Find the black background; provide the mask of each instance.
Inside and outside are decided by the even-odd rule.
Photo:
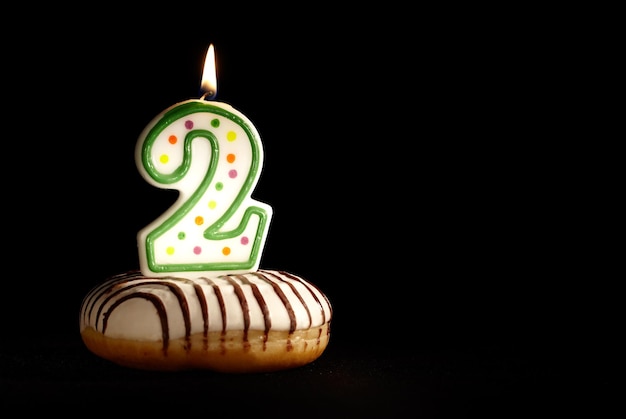
[[[282,17],[241,16],[235,10],[208,12],[193,7],[182,13],[136,16],[112,13],[34,24],[5,38],[3,131],[5,231],[1,368],[2,404],[24,408],[46,404],[116,410],[118,400],[129,408],[176,407],[176,412],[216,408],[299,416],[385,413],[389,416],[513,416],[585,408],[602,409],[611,397],[612,307],[601,302],[585,247],[582,204],[575,191],[585,185],[569,152],[568,121],[562,114],[570,93],[558,56],[567,40],[544,32],[541,20],[532,25],[505,13],[500,21],[465,19],[464,11],[421,11],[417,15],[377,10],[339,14],[311,8]],[[271,205],[275,211],[260,267],[290,271],[316,284],[328,295],[335,311],[330,345],[320,359],[300,369],[269,374],[225,376],[204,371],[167,374],[133,371],[111,365],[85,350],[78,334],[78,309],[87,291],[111,275],[137,267],[136,232],[163,212],[176,197],[170,192],[149,186],[137,173],[133,152],[139,133],[152,118],[176,102],[198,97],[204,55],[209,44],[215,44],[218,67],[218,100],[230,104],[252,119],[264,143],[265,165],[253,197]]]

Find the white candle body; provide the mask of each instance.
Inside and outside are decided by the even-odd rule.
[[[159,217],[138,232],[138,241],[140,270],[147,276],[173,276],[190,278],[257,271],[272,216],[272,209],[269,205],[252,199],[251,195],[258,181],[263,165],[263,147],[257,130],[248,118],[228,104],[213,101],[189,100],[172,106],[153,119],[142,132],[137,143],[135,157],[138,169],[144,179],[156,187],[179,190],[179,196],[175,203]]]

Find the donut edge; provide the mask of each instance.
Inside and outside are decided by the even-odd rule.
[[[267,332],[251,330],[245,336],[243,331],[210,332],[206,335],[194,334],[188,337],[170,340],[165,349],[162,341],[143,341],[108,337],[88,326],[81,333],[81,338],[88,349],[96,355],[121,366],[137,369],[165,371],[198,370],[209,370],[225,373],[247,373],[270,372],[301,367],[318,359],[327,348],[330,337],[330,322],[309,329],[297,330],[291,333],[284,331],[271,331]]]

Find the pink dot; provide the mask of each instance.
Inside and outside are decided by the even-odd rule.
[[[192,129],[194,125],[192,121],[188,120],[185,123],[185,127],[190,130],[191,129]]]
[[[201,252],[201,247],[199,246],[195,246],[193,250],[194,254],[199,255]]]
[[[228,174],[230,178],[236,178],[237,176],[237,171],[233,169],[234,170],[230,170]]]
[[[250,242],[249,241],[248,237],[245,237],[245,236],[241,238],[241,243],[242,245],[246,245]]]

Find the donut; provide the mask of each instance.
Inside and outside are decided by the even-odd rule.
[[[267,372],[295,368],[311,363],[321,356],[329,343],[332,308],[328,298],[316,286],[299,276],[284,271],[260,269],[252,272],[192,278],[147,276],[137,269],[112,276],[88,292],[81,303],[79,319],[81,338],[88,349],[98,356],[119,365],[136,369],[170,371],[201,369],[227,373],[244,373]]]

